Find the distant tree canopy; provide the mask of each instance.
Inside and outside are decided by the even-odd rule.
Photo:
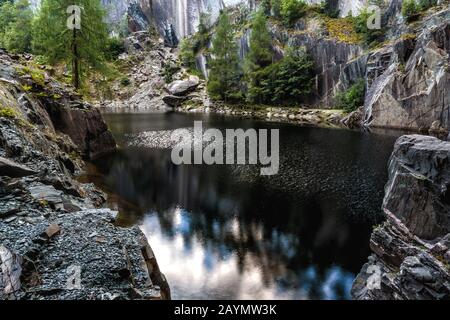
[[[29,52],[31,49],[31,31],[33,14],[30,8],[29,0],[18,0],[14,2],[9,0],[0,0],[0,47],[3,47],[11,52]]]
[[[239,62],[237,42],[233,26],[227,13],[223,12],[220,17],[213,42],[209,64],[210,68],[210,75],[208,81],[208,90],[212,98],[232,102],[246,100],[251,103],[262,104],[287,104],[296,105],[301,103],[305,97],[311,93],[315,72],[314,63],[308,54],[301,48],[288,48],[283,58],[278,61],[274,61],[273,43],[267,20],[266,8],[263,7],[253,15],[249,44],[249,49],[243,62]],[[186,56],[187,62],[193,56]],[[273,0],[270,3],[272,9]]]

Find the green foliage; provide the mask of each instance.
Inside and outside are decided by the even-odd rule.
[[[364,79],[360,79],[352,86],[346,91],[338,93],[335,98],[335,103],[337,108],[345,111],[349,113],[354,111],[360,107],[364,104],[365,92],[365,83]]]
[[[198,28],[198,31],[195,36],[196,43],[195,45],[195,49],[198,50],[207,46],[208,46],[210,39],[210,23],[211,25],[210,19],[210,15],[206,13],[201,13],[200,16]]]
[[[421,11],[427,10],[428,9],[434,6],[436,6],[438,1],[436,0],[419,0],[419,1],[418,5]]]
[[[237,49],[237,45],[234,38],[234,31],[228,15],[224,10],[220,15],[218,24],[216,30],[216,35],[213,40],[211,52],[212,54],[212,58],[210,62],[210,73],[207,88],[209,93],[213,99],[220,99],[226,101],[238,100],[242,98],[242,94],[240,88],[241,70],[240,72],[239,59]]]
[[[248,100],[252,102],[257,102],[261,103],[259,91],[259,84],[257,81],[259,70],[268,66],[271,64],[273,59],[272,42],[271,36],[267,26],[267,20],[265,14],[261,9],[254,17],[250,42],[249,51],[245,63],[245,73],[248,84]]]
[[[15,71],[22,75],[26,75],[30,76],[34,84],[41,87],[45,87],[45,76],[43,72],[35,67],[26,66],[24,67],[19,68]]]
[[[125,47],[123,39],[122,39],[118,37],[112,37],[107,40],[105,53],[105,57],[110,61],[115,60],[119,57],[119,55],[125,52]]]
[[[125,86],[123,87],[131,85],[131,82],[129,78],[128,77],[124,77],[122,78],[121,78],[120,82],[122,86]]]
[[[288,27],[292,27],[298,19],[299,19],[305,15],[307,7],[307,3],[302,0],[281,0],[281,8],[280,13],[284,24]]]
[[[406,19],[410,21],[411,20],[419,13],[420,8],[418,4],[417,4],[415,0],[404,0],[402,4],[402,14]]]
[[[302,50],[289,49],[285,57],[281,60],[265,68],[259,70],[254,73],[254,85],[252,91],[252,99],[260,103],[273,104],[297,104],[307,95],[311,92],[315,74],[313,60]]]
[[[14,2],[8,1],[4,1],[0,5],[0,46],[5,48],[11,52],[29,52],[31,48],[31,27],[33,14],[28,0],[18,0]]]
[[[164,66],[163,73],[165,80],[166,83],[171,83],[173,80],[173,76],[179,69],[180,68],[176,65],[171,63],[166,63]]]
[[[197,74],[201,73],[197,70],[196,59],[197,54],[208,47],[210,40],[210,16],[204,13],[200,15],[200,20],[197,33],[193,37],[189,38],[182,39],[180,46],[180,59],[181,65],[187,68],[190,73]]]
[[[283,0],[272,0],[270,1],[271,7],[271,11],[274,17],[279,18],[281,17],[281,1]]]
[[[271,5],[271,0],[262,0],[260,4],[260,9],[265,15],[269,16],[271,13],[271,9],[272,3]]]
[[[182,39],[180,46],[180,55],[179,53],[181,64],[189,70],[195,69],[196,67],[196,59],[195,44],[195,40],[192,38],[184,38],[186,39]]]
[[[81,29],[68,30],[67,21],[69,16],[66,12],[67,8],[75,3],[73,0],[43,0],[40,9],[33,23],[33,39],[32,46],[36,54],[48,56],[50,63],[64,62],[71,65],[72,73],[72,81],[75,88],[80,89],[82,77],[91,71],[106,71],[105,58],[105,51],[108,41],[108,30],[105,21],[105,12],[101,4],[100,0],[77,0],[76,4],[83,8],[81,12]]]
[[[13,109],[9,107],[0,107],[0,118],[16,119],[18,116],[17,112]]]
[[[368,8],[363,8],[358,16],[353,17],[353,23],[355,31],[359,34],[364,42],[368,45],[372,47],[382,41],[384,37],[384,32],[383,28],[379,29],[370,29],[367,24],[374,12],[369,11]]]
[[[407,20],[408,21],[412,21],[416,19],[422,11],[424,11],[432,7],[437,5],[437,0],[404,0],[402,4],[402,14]]]

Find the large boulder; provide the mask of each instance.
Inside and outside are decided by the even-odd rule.
[[[195,76],[191,76],[187,79],[183,80],[177,80],[173,82],[168,85],[168,91],[169,91],[171,95],[178,96],[183,96],[196,89],[200,83],[200,81],[199,77]]]
[[[400,137],[397,142],[389,165],[390,178],[386,188],[386,193],[383,205],[384,209],[388,210],[404,223],[413,234],[423,239],[432,240],[450,233],[450,144],[433,137],[416,135]]]
[[[101,155],[109,152],[115,150],[116,144],[113,135],[109,130],[99,110],[95,109],[88,105],[81,103],[76,106],[68,106],[57,103],[47,103],[46,107],[54,125],[56,130],[68,135],[71,139],[79,148],[84,158],[89,159],[94,159]]]
[[[187,99],[186,97],[182,97],[171,95],[163,97],[164,104],[165,103],[171,107],[178,107]]]
[[[20,164],[8,159],[1,157],[0,158],[0,176],[7,176],[15,178],[28,176],[36,174],[37,173],[33,170],[24,165]]]
[[[416,135],[399,137],[391,158],[389,168],[389,175],[383,207],[387,220],[384,224],[374,229],[370,243],[373,254],[355,279],[352,289],[352,298],[361,300],[398,299],[450,299],[450,223],[450,142],[445,142],[433,137]]]

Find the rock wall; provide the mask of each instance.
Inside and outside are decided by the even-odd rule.
[[[450,25],[448,21],[450,17],[450,11],[445,10],[428,18],[419,27],[422,31],[416,36],[404,37],[392,44],[370,54],[368,59],[367,82],[368,90],[365,105],[365,114],[364,125],[369,126],[398,128],[411,129],[438,130],[443,129],[447,131],[450,127],[450,112],[449,108],[450,100],[450,93],[449,89],[450,73],[447,66],[450,61]]]
[[[373,231],[370,244],[373,253],[353,284],[352,295],[355,299],[450,299],[450,142],[445,142],[430,136],[411,135],[398,138],[389,165],[389,182],[387,183],[383,209],[388,221]]]
[[[75,179],[85,165],[81,158],[91,159],[117,147],[99,112],[86,103],[68,87],[59,83],[49,76],[50,71],[35,66],[29,55],[9,55],[0,49],[0,299],[61,300],[170,299],[170,289],[142,232],[136,227],[127,229],[118,227],[114,224],[117,213],[106,209],[98,209],[105,201],[105,195],[91,184],[82,184]]]

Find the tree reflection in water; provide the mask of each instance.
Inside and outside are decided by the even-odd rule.
[[[209,299],[239,299],[244,298],[267,299],[348,299],[353,278],[369,255],[369,241],[372,225],[380,221],[380,210],[387,173],[387,161],[397,135],[374,135],[342,130],[332,130],[264,123],[240,119],[173,114],[130,114],[106,115],[107,120],[119,142],[126,142],[126,134],[152,130],[163,130],[181,128],[192,125],[194,120],[205,120],[205,127],[232,128],[280,128],[280,174],[272,177],[260,177],[258,168],[249,166],[175,166],[171,163],[169,150],[127,148],[97,161],[101,175],[90,175],[90,179],[100,184],[110,193],[109,205],[120,212],[118,222],[125,226],[139,224],[148,237],[161,267],[168,279],[174,298]]]

